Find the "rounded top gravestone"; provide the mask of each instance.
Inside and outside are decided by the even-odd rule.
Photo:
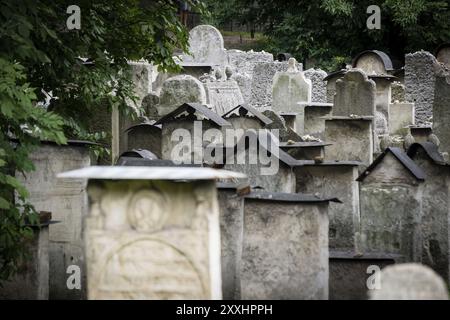
[[[227,56],[224,47],[224,40],[219,30],[210,25],[199,25],[192,29],[189,36],[189,51],[194,56],[190,58],[187,56],[183,59],[186,61],[191,60],[198,63],[209,63],[213,65],[225,65],[227,62]]]
[[[195,103],[206,104],[206,93],[203,84],[197,79],[189,75],[178,75],[168,79],[163,83],[160,96],[158,108],[158,112],[161,117],[171,112],[184,103]]]
[[[372,300],[448,300],[448,295],[447,288],[441,277],[428,267],[417,263],[407,263],[388,266],[381,271],[380,278],[380,289],[370,290],[369,295]]]

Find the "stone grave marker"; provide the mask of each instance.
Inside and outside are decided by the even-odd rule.
[[[242,174],[207,168],[169,167],[136,167],[114,166],[112,167],[89,167],[60,174],[59,178],[88,179],[89,207],[89,214],[86,219],[85,243],[88,280],[88,299],[222,299],[219,212],[215,179],[243,178]]]

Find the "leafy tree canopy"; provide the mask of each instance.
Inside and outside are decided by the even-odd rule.
[[[231,19],[244,23],[248,21],[259,24],[272,41],[268,49],[273,52],[290,52],[300,60],[305,58],[314,59],[318,65],[330,70],[337,66],[335,62],[341,62],[364,50],[371,49],[383,50],[399,59],[403,59],[405,53],[422,49],[432,51],[441,43],[450,41],[450,0],[321,0],[313,1],[291,0],[206,0],[215,20],[219,24],[225,23]],[[368,30],[366,22],[370,15],[366,11],[369,5],[378,5],[381,10],[381,30]]]
[[[117,106],[123,110],[128,100],[134,98],[127,60],[137,60],[142,58],[159,65],[161,69],[176,69],[172,56],[175,49],[187,50],[188,32],[180,22],[177,13],[179,3],[175,0],[29,0],[0,0],[0,280],[7,279],[17,269],[17,263],[23,254],[23,238],[31,235],[31,229],[24,226],[26,220],[36,221],[34,210],[26,201],[27,192],[16,178],[14,172],[25,173],[33,169],[33,165],[28,156],[30,152],[42,139],[64,144],[67,136],[88,139],[97,137],[83,126],[84,120],[94,113],[97,107],[106,100],[109,106]],[[66,23],[72,12],[67,14],[67,8],[74,4],[80,7],[81,29],[68,30]],[[45,100],[48,94],[53,96],[48,107],[38,103]],[[194,0],[189,2],[195,10],[202,11],[202,6]],[[79,58],[88,58],[95,63],[89,67]]]

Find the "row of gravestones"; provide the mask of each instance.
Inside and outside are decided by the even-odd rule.
[[[341,137],[335,143],[336,147],[335,151],[327,152],[329,159],[352,160],[362,160],[367,164],[371,163],[371,157],[355,158],[355,151],[357,156],[371,154],[372,152],[363,151],[359,146],[368,146],[371,151],[370,140],[371,142],[374,115],[364,114],[366,107],[369,113],[376,99],[373,93],[374,86],[363,72],[355,70],[349,70],[343,79],[335,82],[339,93],[336,97],[337,104],[333,107],[333,118],[324,120],[325,141],[332,141],[331,137]],[[334,239],[329,241],[339,243],[339,237],[346,239],[350,233],[346,225],[352,226],[358,213],[354,206],[355,200],[359,196],[355,189],[355,165],[344,161],[318,164],[310,162],[308,167],[285,156],[282,160],[286,168],[295,167],[301,172],[301,179],[289,177],[289,170],[284,170],[277,182],[260,180],[255,182],[266,185],[267,190],[273,190],[291,192],[300,191],[317,192],[318,184],[325,189],[325,181],[329,181],[329,186],[340,184],[343,190],[340,199],[344,199],[346,204],[351,203],[350,210],[339,218],[337,214],[332,213],[331,232]],[[325,104],[312,103],[311,83],[306,79],[305,73],[296,70],[295,61],[285,65],[288,69],[284,72],[275,73],[275,79],[269,91],[273,97],[271,105],[280,107],[277,111],[287,120],[294,112],[294,118],[298,116],[298,111],[302,108],[295,109],[296,102],[301,102],[306,109],[299,114],[306,119],[310,118],[315,125],[319,121],[315,114],[319,108],[326,109],[331,107]],[[142,93],[149,89],[148,81],[151,77],[145,72],[146,67],[140,71],[141,79],[137,81],[141,83]],[[220,72],[212,79],[204,78],[205,82],[220,82],[220,78],[228,80],[228,75]],[[66,258],[76,262],[76,256],[69,253]],[[325,171],[329,176],[329,180],[315,178],[323,176]],[[336,172],[346,172],[341,173],[345,183],[336,176]],[[359,145],[353,142],[353,137],[360,137],[357,141]],[[297,180],[297,186],[292,187],[292,180]],[[328,189],[335,192],[340,188],[336,187]],[[309,178],[311,182],[316,179],[315,183],[304,183]],[[285,106],[292,108],[285,111],[281,110]],[[307,118],[309,108],[313,115]],[[289,97],[285,105],[283,101],[284,97]],[[291,89],[286,92],[286,82]],[[138,71],[142,64],[135,64]],[[334,212],[338,212],[341,208],[336,207]],[[294,90],[297,83],[300,90]],[[345,146],[349,146],[345,151],[341,151]],[[349,137],[342,133],[348,131]],[[343,112],[339,117],[335,113]],[[349,229],[353,237],[353,228]],[[305,127],[308,121],[303,120]],[[303,90],[306,83],[307,91]],[[286,151],[294,149],[287,147]],[[302,160],[303,154],[300,158],[294,160]],[[59,208],[54,211],[64,211]],[[294,130],[299,128],[293,125]],[[342,185],[349,186],[343,189]],[[281,88],[276,88],[279,83]],[[359,126],[359,131],[354,129]],[[348,126],[348,130],[342,129]],[[442,86],[444,92],[446,87]],[[318,148],[323,149],[324,145]],[[177,90],[175,93],[183,90]]]

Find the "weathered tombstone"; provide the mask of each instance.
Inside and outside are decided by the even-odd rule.
[[[407,132],[407,128],[415,123],[415,113],[414,104],[410,103],[402,102],[397,102],[390,104],[389,113],[389,134],[396,134],[403,135]]]
[[[161,141],[162,137],[161,130],[161,126],[156,125],[149,123],[143,123],[136,125],[132,126],[126,130],[127,138],[127,148],[121,152],[136,149],[143,149],[148,150],[155,154],[158,158],[162,158],[161,147]]]
[[[192,55],[185,55],[181,58],[183,62],[190,62],[209,63],[215,65],[225,66],[228,61],[227,53],[224,47],[224,43],[223,38],[219,30],[210,25],[200,25],[193,28],[189,33],[189,51]]]
[[[158,120],[155,124],[157,125],[161,124],[162,128],[161,151],[162,159],[175,161],[190,160],[191,163],[203,163],[203,150],[204,144],[209,144],[214,143],[218,144],[223,143],[223,134],[205,140],[203,134],[206,130],[211,129],[222,130],[224,127],[231,128],[231,124],[213,111],[208,108],[204,105],[193,103],[185,103],[180,106],[170,113]],[[189,150],[185,150],[184,145],[189,146]],[[184,139],[189,139],[189,141],[184,141]],[[181,145],[182,149],[179,148]]]
[[[86,220],[86,257],[88,277],[88,299],[221,299],[220,233],[219,216],[215,179],[242,178],[241,174],[207,168],[165,167],[134,167],[114,166],[112,167],[91,167],[67,172],[59,175],[60,178],[88,179],[89,207],[89,214]]]
[[[433,108],[433,132],[439,137],[440,143],[440,150],[444,152],[450,153],[450,130],[449,126],[450,116],[449,106],[450,100],[450,71],[446,71],[445,73],[443,69],[436,75],[435,89],[434,93]]]
[[[367,75],[362,70],[356,69],[351,69],[346,72],[342,79],[338,79],[336,82],[336,94],[334,98],[333,116],[349,116],[353,115],[360,116],[375,116],[376,100],[376,85],[374,81],[369,79]]]
[[[369,75],[387,75],[388,73],[393,71],[393,67],[392,62],[389,56],[385,53],[381,51],[377,50],[368,50],[360,53],[353,59],[352,66],[354,68],[358,68],[362,70]]]
[[[310,135],[323,140],[325,132],[325,119],[332,116],[332,112],[333,104],[331,103],[307,103],[309,104],[299,103],[304,105],[304,134]]]
[[[292,128],[285,120],[283,116],[278,115],[278,114],[271,110],[264,110],[263,115],[270,119],[273,122],[265,126],[268,129],[275,129],[279,130],[279,137],[280,141],[287,142],[290,140],[295,142],[302,141],[302,139]]]
[[[337,80],[342,78],[347,71],[346,69],[341,69],[343,70],[336,71],[329,74],[323,79],[327,82],[326,93],[327,96],[326,101],[328,103],[334,103],[334,97],[336,93],[336,82]]]
[[[203,85],[200,81],[193,77],[188,75],[178,75],[168,79],[163,83],[160,95],[160,101],[158,107],[158,113],[160,116],[164,116],[171,112],[184,103],[193,103],[206,104],[206,93]]]
[[[372,125],[373,121],[373,117],[333,117],[329,119],[326,119],[325,140],[328,143],[332,144],[327,148],[326,157],[327,160],[336,160],[359,161],[363,163],[367,166],[373,161],[373,154],[374,146]]]
[[[240,281],[240,266],[242,255],[243,229],[244,209],[244,198],[238,194],[239,186],[233,183],[217,183],[220,219],[221,237],[221,255],[222,277],[222,294],[224,300],[236,300],[240,299],[241,284]]]
[[[311,195],[258,192],[253,192],[245,197],[244,206],[244,229],[241,271],[241,299],[328,299],[328,203],[337,199],[322,199]]]
[[[430,142],[424,142],[422,143],[415,143],[410,146],[408,152],[408,156],[425,172],[426,178],[422,185],[423,190],[422,197],[422,218],[421,222],[422,234],[422,263],[431,267],[448,282],[450,280],[449,271],[450,259],[449,254],[450,250],[449,241],[449,206],[448,201],[449,197],[450,175],[449,166],[439,152],[438,147],[434,144]]]
[[[0,300],[49,300],[49,294],[49,232],[48,228],[50,221],[44,221],[38,225],[31,226],[34,235],[25,243],[28,256],[20,262],[17,273],[11,278],[2,282],[0,289]]]
[[[231,79],[235,81],[238,85],[240,89],[244,103],[248,105],[251,101],[252,80],[252,79],[249,75],[236,72],[232,74]]]
[[[312,88],[311,80],[305,78],[304,72],[298,71],[295,65],[297,61],[293,58],[290,58],[288,63],[289,65],[287,72],[277,72],[273,78],[272,93],[272,110],[281,113],[296,113],[296,132],[302,135],[304,128],[304,109],[297,103],[302,102],[308,103],[311,102],[311,96]]]
[[[379,252],[402,255],[406,261],[421,262],[421,241],[422,191],[421,183],[425,180],[426,174],[400,148],[387,148],[357,179],[361,184],[360,188],[361,224],[361,241],[360,250],[365,253]]]
[[[208,81],[204,83],[207,100],[207,102],[215,112],[219,114],[223,114],[229,111],[239,105],[244,104],[244,100],[240,88],[235,80],[229,79],[219,79],[215,81]]]
[[[294,170],[296,178],[296,192],[303,193],[313,193],[317,194],[321,197],[336,197],[342,201],[342,203],[331,203],[329,207],[329,247],[335,249],[355,250],[355,245],[359,232],[359,187],[356,181],[358,174],[358,162],[334,161],[325,161],[296,167]]]
[[[262,62],[273,62],[273,55],[264,51],[260,52],[255,52],[252,50],[248,51],[244,51],[238,50],[232,49],[234,50],[227,50],[228,58],[228,63],[233,69],[234,73],[246,74],[252,77],[253,75],[253,70],[256,64]]]
[[[448,291],[444,281],[434,271],[427,267],[420,264],[411,263],[399,264],[385,267],[379,276],[380,282],[380,288],[368,291],[372,300],[449,300]]]
[[[450,69],[450,43],[446,43],[446,44],[441,45],[437,50],[435,55],[438,62],[442,63],[445,66]]]
[[[283,62],[274,61],[272,62],[258,62],[255,66],[253,70],[252,82],[251,87],[251,100],[250,105],[258,109],[271,109],[272,105],[272,87],[274,75],[278,72],[286,72],[288,68],[288,62]],[[295,63],[298,70],[302,71],[302,66],[300,63]]]
[[[327,73],[320,69],[309,69],[304,72],[305,78],[310,79],[312,84],[312,90],[311,101],[319,103],[327,103],[327,82],[323,80],[327,75]]]
[[[404,84],[400,82],[396,81],[395,81],[391,83],[391,103],[402,102],[406,102],[406,99],[405,94],[406,88]]]
[[[410,102],[415,104],[415,118],[418,124],[422,124],[428,121],[432,116],[432,112],[434,99],[435,81],[436,83],[435,70],[437,63],[436,58],[431,53],[424,51],[419,51],[405,56],[405,73],[406,101]]]
[[[134,94],[139,98],[136,102],[135,106],[140,106],[142,101],[144,97],[152,91],[152,76],[153,66],[147,62],[141,61],[130,61],[128,63],[130,67],[132,76],[132,80],[134,85]]]
[[[157,120],[159,117],[158,111],[157,107],[159,103],[159,97],[156,93],[152,92],[151,92],[144,97],[142,101],[141,106],[143,110],[143,113],[148,120]]]
[[[399,256],[379,253],[356,253],[353,251],[342,251],[330,250],[329,271],[329,300],[366,300],[369,298],[367,292],[367,285],[369,278],[377,277],[372,272],[398,262]]]
[[[89,151],[87,147],[89,143],[69,140],[67,146],[60,146],[50,143],[43,144],[29,156],[35,166],[36,170],[27,174],[25,178],[22,174],[16,174],[18,180],[26,187],[30,194],[29,201],[33,204],[37,211],[45,211],[52,212],[52,218],[60,223],[49,225],[49,266],[51,275],[49,281],[49,299],[85,299],[86,289],[85,257],[83,250],[83,219],[87,212],[86,183],[81,180],[62,181],[56,178],[56,174],[60,172],[88,166],[91,162]],[[67,286],[68,277],[74,274],[79,277],[81,287],[73,289]],[[68,267],[75,266],[68,270],[73,273],[67,273]],[[76,267],[79,272],[73,271]]]
[[[253,187],[257,186],[266,191],[291,193],[295,192],[295,177],[292,168],[298,165],[302,165],[303,161],[298,161],[282,150],[279,149],[278,142],[274,139],[270,133],[265,134],[260,131],[248,130],[236,144],[233,148],[227,150],[224,169],[245,173],[248,177],[247,183]],[[262,172],[270,170],[277,171],[266,174]],[[266,158],[267,156],[269,161],[261,157],[262,152]],[[250,156],[253,156],[254,161],[250,160]]]

